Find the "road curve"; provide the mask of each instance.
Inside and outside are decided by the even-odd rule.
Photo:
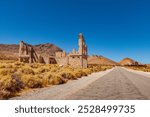
[[[52,100],[57,99],[76,100],[138,100],[145,100],[150,99],[150,75],[146,74],[146,75],[139,74],[128,69],[119,67],[116,67],[112,69],[107,71],[94,74],[86,78],[80,79],[76,81],[73,81],[64,85],[57,86],[49,88],[39,90],[39,91],[29,93],[19,97],[11,98],[14,99],[43,99]]]

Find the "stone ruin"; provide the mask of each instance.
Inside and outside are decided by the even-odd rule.
[[[88,56],[88,48],[86,44],[83,36],[81,32],[79,35],[79,43],[78,41],[79,48],[77,52],[74,48],[71,53],[67,54],[65,53],[67,52],[56,52],[56,59],[58,63],[58,64],[62,65],[66,65],[67,64],[72,66],[75,67],[87,68],[88,66],[87,58]]]
[[[67,54],[64,50],[63,52],[59,51],[55,53],[55,56],[51,56],[47,57],[40,55],[36,52],[33,46],[23,42],[23,41],[20,42],[19,55],[19,60],[20,62],[29,63],[39,63],[54,64],[58,64],[63,66],[66,65],[71,65],[72,67],[79,68],[87,68],[88,66],[87,57],[88,59],[88,48],[85,42],[85,40],[82,34],[81,32],[79,35],[79,43],[78,41],[79,48],[77,52],[75,49],[71,50],[73,51]]]
[[[30,45],[25,43],[22,41],[20,42],[19,53],[19,60],[20,62],[29,63],[33,63],[38,61],[39,57],[38,58],[37,54],[33,48],[34,47]]]
[[[19,60],[20,62],[29,63],[45,63],[52,64],[56,64],[56,62],[55,58],[51,56],[47,57],[45,57],[37,53],[33,46],[26,43],[22,41],[20,42],[19,53]]]

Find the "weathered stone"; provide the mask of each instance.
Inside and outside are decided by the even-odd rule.
[[[88,51],[87,51],[88,49],[83,36],[81,32],[79,35],[79,43],[78,41],[79,48],[77,53],[75,49],[73,49],[71,53],[67,54],[66,56],[62,56],[63,52],[56,52],[56,58],[57,62],[61,65],[67,65],[67,64],[72,66],[74,67],[87,68],[88,66],[87,58],[88,56]]]

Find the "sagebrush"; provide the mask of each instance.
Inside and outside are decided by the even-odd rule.
[[[19,92],[25,89],[40,88],[45,87],[51,85],[57,85],[65,83],[69,80],[75,80],[82,77],[83,76],[87,76],[93,72],[104,71],[104,70],[112,68],[112,66],[90,66],[89,68],[83,69],[79,69],[73,68],[69,66],[63,66],[48,64],[41,64],[37,63],[31,64],[27,64],[18,62],[10,61],[0,61],[0,99],[4,99],[9,98],[16,95]]]

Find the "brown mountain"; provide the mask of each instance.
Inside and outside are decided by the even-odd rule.
[[[89,56],[88,59],[88,64],[97,65],[120,65],[118,63],[105,57],[101,56]]]
[[[119,62],[121,65],[139,65],[142,64],[130,58],[125,58]]]
[[[18,58],[19,49],[19,45],[13,44],[10,45],[6,44],[0,44],[0,60],[17,60]],[[41,44],[32,46],[34,47],[34,48],[37,52],[39,54],[47,56],[54,56],[56,51],[61,51],[63,50],[58,47],[52,44],[48,43],[44,44]]]
[[[150,67],[150,64],[145,64],[149,67]]]

